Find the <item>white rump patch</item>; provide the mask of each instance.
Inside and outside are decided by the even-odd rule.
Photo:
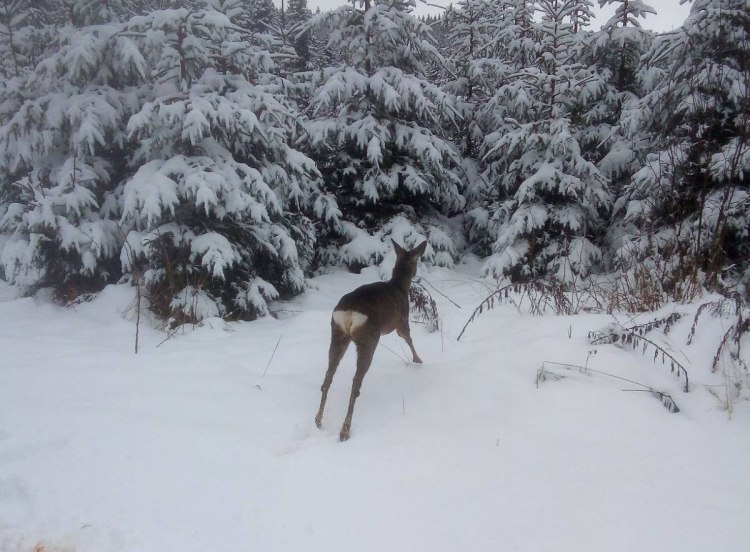
[[[344,331],[345,334],[350,335],[357,329],[364,325],[368,321],[368,316],[359,312],[351,310],[341,310],[339,311],[334,311],[332,317],[335,324]]]

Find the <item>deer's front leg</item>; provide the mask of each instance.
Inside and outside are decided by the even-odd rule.
[[[407,317],[397,329],[397,333],[400,337],[404,339],[410,348],[413,356],[413,363],[421,363],[423,362],[417,353],[414,347],[410,334],[410,330]]]

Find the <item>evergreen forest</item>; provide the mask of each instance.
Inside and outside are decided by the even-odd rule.
[[[288,0],[281,9],[268,0],[3,0],[0,11],[0,275],[26,295],[48,287],[64,302],[122,281],[139,287],[155,315],[176,324],[215,316],[245,320],[267,315],[270,301],[302,293],[310,276],[337,266],[354,271],[381,263],[391,250],[391,238],[410,248],[427,239],[426,264],[452,268],[471,258],[479,261],[482,274],[506,283],[546,282],[566,292],[585,291],[603,309],[652,310],[670,301],[690,301],[706,290],[748,298],[750,291],[750,15],[746,0],[692,0],[689,18],[676,30],[658,34],[645,29],[656,8],[641,0],[596,0],[616,13],[600,30],[590,25],[595,0],[462,0],[437,16],[414,17],[412,0],[359,0],[331,11],[312,13],[304,0]]]

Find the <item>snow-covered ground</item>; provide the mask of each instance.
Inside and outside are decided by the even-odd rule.
[[[525,551],[618,552],[750,551],[750,405],[740,400],[730,418],[705,386],[721,384],[721,377],[709,371],[721,322],[708,318],[695,345],[684,345],[690,321],[684,319],[664,341],[687,356],[693,390],[683,394],[680,381],[648,355],[603,344],[588,366],[671,392],[681,411],[673,415],[648,393],[622,391],[635,386],[609,378],[575,373],[536,385],[536,374],[543,360],[583,364],[591,348],[586,334],[613,321],[611,316],[533,317],[506,306],[481,314],[459,343],[455,338],[474,307],[488,293],[485,286],[463,271],[431,270],[425,277],[462,308],[435,292],[444,329],[432,334],[414,323],[412,333],[424,365],[406,364],[406,347],[394,333],[385,337],[366,378],[348,443],[337,441],[354,371],[354,349],[345,356],[330,393],[322,431],[313,426],[326,364],[331,309],[342,293],[378,277],[373,269],[359,275],[336,273],[314,279],[315,290],[277,308],[282,316],[243,324],[214,321],[163,341],[167,335],[142,324],[140,354],[133,354],[135,323],[124,312],[133,301],[133,289],[112,285],[91,302],[65,309],[42,298],[13,299],[10,288],[0,288],[0,546],[1,552],[342,551],[380,552]],[[694,313],[693,306],[672,308]]]

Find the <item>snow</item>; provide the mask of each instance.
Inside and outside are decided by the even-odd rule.
[[[195,261],[199,256],[201,260],[200,263],[203,267],[210,269],[212,275],[216,278],[224,279],[224,275],[225,269],[230,268],[238,260],[238,256],[227,238],[215,232],[209,232],[194,238],[191,244],[191,260]]]
[[[200,319],[212,319],[218,317],[223,314],[221,306],[204,291],[196,286],[188,285],[176,294],[170,303],[170,308],[176,313],[181,313],[189,318]]]
[[[423,278],[457,305],[435,291],[443,328],[434,334],[413,323],[412,335],[424,365],[408,364],[405,345],[394,333],[383,337],[357,403],[349,442],[337,442],[354,370],[354,350],[347,351],[330,392],[321,431],[313,426],[326,364],[331,309],[342,294],[373,279],[371,270],[359,275],[337,272],[314,278],[310,291],[292,301],[272,304],[279,318],[266,317],[250,323],[229,323],[213,318],[169,337],[144,320],[140,326],[141,353],[134,355],[134,289],[110,285],[93,300],[68,308],[53,306],[45,295],[16,300],[14,290],[0,281],[0,461],[0,551],[165,551],[247,550],[474,551],[742,551],[750,541],[747,515],[750,504],[750,408],[746,400],[737,401],[731,420],[708,390],[722,383],[709,369],[722,324],[708,315],[692,346],[685,345],[692,317],[687,315],[663,341],[687,358],[693,390],[683,394],[680,381],[646,355],[612,345],[596,345],[597,353],[589,358],[588,332],[613,324],[611,315],[531,317],[508,304],[485,312],[455,341],[474,307],[488,294],[486,283],[474,277],[480,262],[457,271],[419,268]],[[535,375],[544,360],[582,365],[637,381],[671,394],[681,411],[673,415],[647,393],[625,392],[631,385],[573,371],[535,386]],[[673,306],[659,313],[694,312],[695,306]]]

